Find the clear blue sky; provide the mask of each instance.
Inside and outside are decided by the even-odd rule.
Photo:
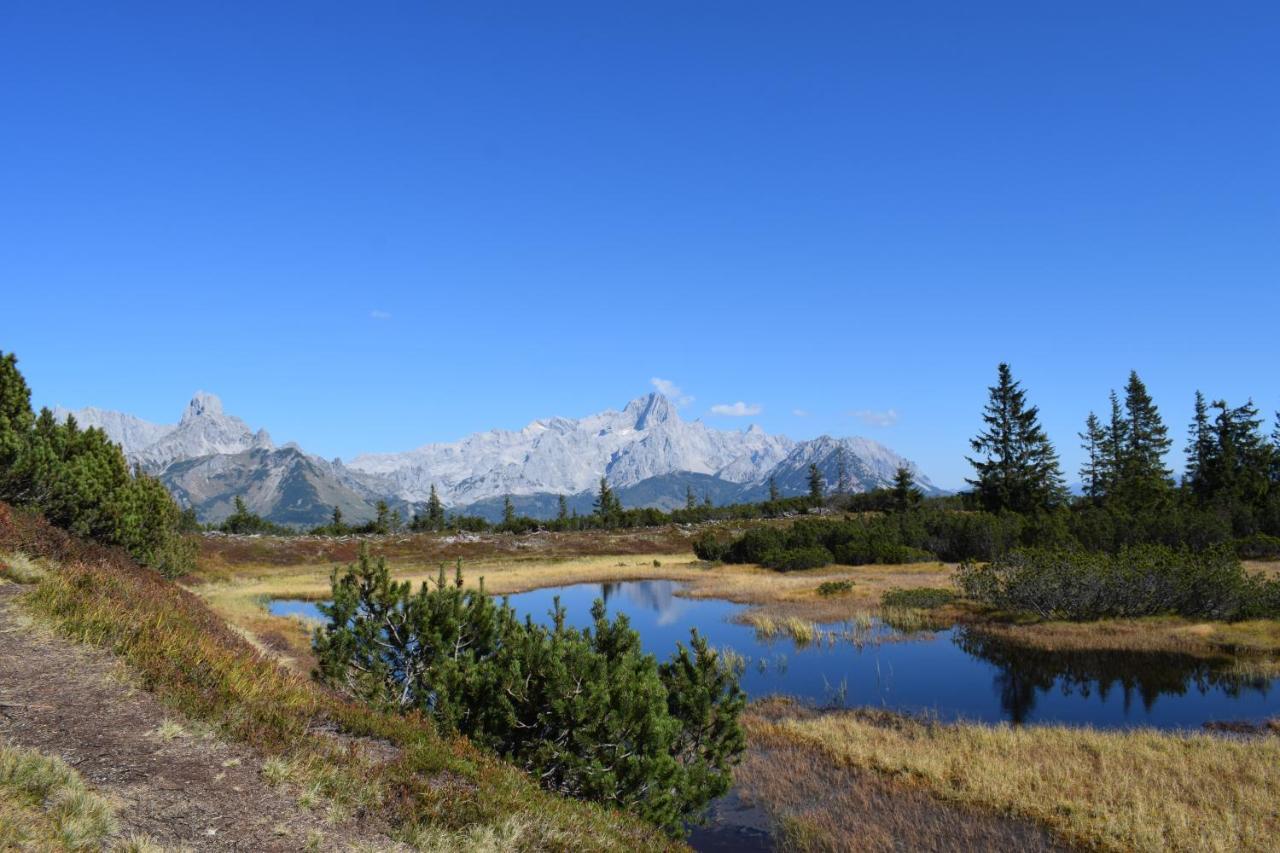
[[[399,449],[556,414],[574,416],[621,405],[663,377],[693,397],[682,413],[731,429],[756,421],[769,431],[871,435],[915,459],[942,484],[957,487],[995,363],[1006,358],[1029,389],[1074,479],[1080,421],[1138,368],[1181,442],[1194,390],[1280,409],[1280,7],[1277,3],[460,3],[81,3],[8,1],[0,12],[0,349],[18,352],[39,404],[100,405],[172,422],[198,387],[221,394],[229,411],[324,456]],[[761,406],[749,419],[711,413],[714,404]]]

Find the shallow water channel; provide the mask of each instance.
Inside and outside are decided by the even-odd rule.
[[[823,706],[870,706],[931,716],[941,720],[1089,725],[1101,728],[1148,726],[1166,729],[1199,728],[1207,721],[1261,721],[1280,713],[1280,686],[1272,680],[1232,675],[1224,664],[1181,654],[1083,651],[1047,652],[1007,643],[963,627],[906,634],[879,623],[824,625],[814,641],[803,645],[784,632],[767,639],[750,626],[733,621],[748,608],[722,600],[679,597],[679,582],[654,580],[565,586],[512,595],[509,602],[518,612],[546,622],[558,595],[572,625],[589,626],[592,601],[603,597],[610,613],[626,613],[647,650],[663,660],[696,627],[715,647],[732,649],[746,661],[742,685],[751,698],[781,693]],[[269,605],[273,614],[320,617],[313,602],[278,600]]]
[[[783,693],[821,706],[870,706],[930,716],[943,720],[1084,725],[1105,728],[1148,726],[1166,729],[1195,729],[1210,721],[1261,721],[1280,714],[1280,685],[1274,680],[1233,676],[1225,664],[1180,654],[1082,651],[1048,652],[1011,644],[962,627],[906,634],[879,622],[824,625],[812,642],[800,643],[784,632],[763,638],[753,627],[734,621],[749,608],[723,600],[681,598],[677,581],[654,580],[563,586],[509,596],[517,612],[548,624],[556,596],[565,607],[570,625],[589,626],[593,600],[603,597],[610,613],[626,613],[647,651],[664,660],[696,627],[716,648],[731,649],[744,658],[743,687],[751,698]],[[774,829],[766,812],[730,793],[713,804],[707,824],[691,828],[688,843],[702,852],[771,850]],[[320,617],[314,602],[278,600],[270,604],[272,614]]]

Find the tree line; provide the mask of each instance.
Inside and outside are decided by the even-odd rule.
[[[0,352],[0,501],[38,511],[52,523],[82,537],[125,548],[138,561],[172,577],[188,571],[194,563],[195,545],[180,534],[185,517],[163,484],[140,471],[130,469],[119,446],[111,442],[100,428],[81,428],[72,415],[60,423],[47,407],[33,413],[30,401],[30,390],[13,354]]]

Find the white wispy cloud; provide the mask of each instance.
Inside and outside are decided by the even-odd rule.
[[[797,408],[792,411],[793,416],[798,417],[808,417],[810,413],[804,409]]]
[[[369,316],[375,320],[387,320],[391,318],[392,314],[386,310],[375,309],[370,311]]]
[[[694,401],[694,396],[685,394],[681,388],[673,381],[657,377],[653,377],[650,382],[658,392],[669,399],[678,407],[686,406]]]
[[[863,409],[849,413],[869,426],[884,427],[891,427],[899,421],[899,415],[894,408],[885,410]]]
[[[763,411],[763,407],[758,404],[746,404],[745,402],[739,401],[731,404],[717,404],[712,406],[710,410],[714,414],[733,417],[745,417],[757,415]]]

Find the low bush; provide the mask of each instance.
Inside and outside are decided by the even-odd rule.
[[[1237,539],[1235,543],[1235,554],[1242,559],[1252,559],[1269,560],[1280,559],[1280,537],[1260,533],[1256,533],[1251,536]]]
[[[674,833],[731,786],[731,772],[746,744],[737,719],[745,705],[738,669],[724,659],[696,632],[665,664],[644,653],[624,614],[608,621],[602,599],[592,608],[593,627],[580,630],[566,625],[566,611],[556,602],[551,628],[518,618],[505,600],[498,604],[480,588],[464,591],[460,565],[451,584],[442,570],[434,587],[424,583],[417,592],[391,579],[384,560],[372,561],[365,547],[356,563],[332,578],[332,603],[320,608],[329,621],[313,639],[321,680],[382,708],[429,716],[445,731],[458,732],[508,758],[552,790],[627,808]]]
[[[918,588],[904,589],[896,588],[886,591],[881,598],[881,606],[894,608],[934,609],[952,603],[958,597],[954,591],[943,588]]]
[[[984,565],[963,563],[956,575],[965,596],[1000,609],[1029,612],[1047,619],[1086,620],[1168,614],[1207,619],[1226,620],[1280,616],[1280,581],[1246,573],[1231,550],[1219,548],[1198,552],[1144,544],[1114,554],[1057,549],[1029,549],[1010,553]]]
[[[726,552],[727,544],[710,531],[705,531],[693,541],[693,551],[700,560],[715,562],[723,560]]]
[[[832,561],[832,553],[820,545],[812,545],[803,547],[788,549],[774,552],[768,555],[762,562],[766,567],[785,572],[802,570],[823,567]]]
[[[853,582],[849,580],[842,580],[840,581],[827,581],[820,584],[817,589],[818,596],[829,597],[844,594],[853,590]]]

